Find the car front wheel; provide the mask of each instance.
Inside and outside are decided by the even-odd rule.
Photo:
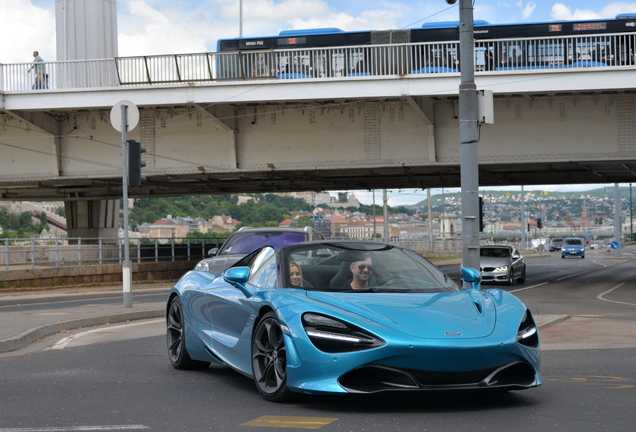
[[[254,381],[258,390],[265,399],[274,402],[282,402],[288,400],[291,394],[287,386],[287,363],[285,342],[279,320],[274,312],[267,312],[258,324],[252,338],[252,365]]]
[[[507,285],[512,285],[514,281],[514,274],[512,269],[511,269],[508,275]]]
[[[518,279],[518,283],[522,283],[521,284],[525,283],[526,277],[526,270],[525,266],[524,266],[521,277]]]
[[[180,370],[201,369],[206,369],[211,363],[191,359],[187,351],[185,343],[185,326],[181,302],[179,297],[175,296],[170,304],[166,318],[167,330],[167,345],[170,361],[173,367]]]

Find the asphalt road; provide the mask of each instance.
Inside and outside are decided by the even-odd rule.
[[[300,396],[293,404],[272,404],[260,398],[251,380],[225,367],[213,366],[204,371],[189,372],[173,370],[167,358],[164,319],[158,319],[78,330],[50,337],[17,352],[7,353],[0,358],[0,432],[110,430],[207,431],[319,429],[326,431],[506,431],[633,431],[636,424],[636,337],[636,291],[633,287],[636,271],[633,261],[620,261],[603,254],[588,254],[585,260],[563,259],[553,253],[545,257],[529,258],[527,283],[501,287],[518,296],[536,313],[572,315],[570,319],[541,330],[543,386],[535,389],[502,394],[461,392],[383,394],[372,396]],[[459,265],[444,268],[452,276],[458,276]]]

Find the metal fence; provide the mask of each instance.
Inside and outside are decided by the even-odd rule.
[[[0,66],[0,91],[6,92],[34,90],[96,88],[163,84],[268,79],[287,80],[322,78],[417,75],[422,77],[458,73],[460,69],[459,41],[412,43],[323,48],[290,49],[218,53],[203,53],[125,57],[109,59],[55,62],[43,63],[46,70],[44,82],[37,82],[35,73],[27,73],[33,63],[5,64]],[[478,72],[496,71],[507,73],[523,70],[530,71],[554,72],[565,69],[577,69],[627,67],[633,68],[635,63],[636,33],[573,36],[479,40],[474,42],[475,68]]]
[[[125,245],[123,239],[117,238],[53,238],[47,239],[35,238],[25,239],[0,239],[0,266],[6,270],[13,268],[43,266],[87,265],[92,264],[100,265],[105,264],[123,263],[125,252]],[[159,238],[153,239],[142,238],[138,239],[129,239],[130,260],[137,263],[146,262],[199,260],[206,256],[209,249],[220,246],[225,239],[204,239],[176,241],[170,238],[165,239]]]

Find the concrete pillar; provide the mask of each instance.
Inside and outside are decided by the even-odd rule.
[[[56,10],[56,27],[57,61],[81,60],[112,58],[118,57],[116,0],[56,0],[55,4]]]
[[[98,238],[108,238],[110,242],[115,242],[118,236],[120,199],[114,200],[76,201],[65,201],[65,208],[68,233],[68,238],[73,238],[82,237],[82,243],[97,243]]]

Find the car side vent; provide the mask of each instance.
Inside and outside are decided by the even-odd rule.
[[[477,310],[480,314],[483,313],[483,308],[481,304],[482,303],[480,303],[476,301],[475,300],[474,304]]]

